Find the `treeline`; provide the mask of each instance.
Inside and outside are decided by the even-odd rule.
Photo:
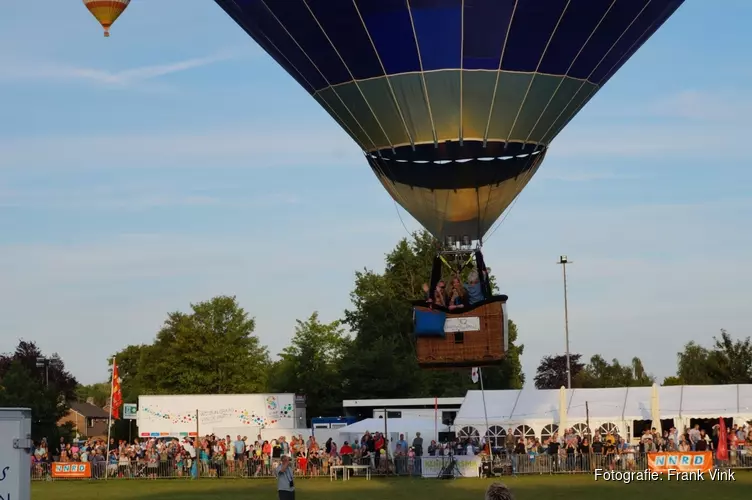
[[[340,414],[342,399],[423,397],[427,395],[439,397],[463,396],[473,385],[468,370],[434,372],[418,369],[412,335],[412,308],[406,299],[420,296],[422,285],[430,274],[436,245],[428,234],[417,234],[410,240],[402,240],[386,257],[385,270],[381,273],[369,270],[356,272],[351,308],[344,312],[342,319],[331,322],[322,321],[316,311],[304,320],[298,320],[289,346],[280,353],[270,353],[256,335],[254,320],[233,297],[222,296],[191,305],[190,312],[171,312],[152,344],[128,346],[114,355],[118,363],[125,402],[135,402],[140,394],[227,394],[257,392],[288,392],[306,395],[308,416]],[[503,365],[483,371],[485,388],[493,389],[521,388],[524,383],[520,359],[523,349],[517,342],[516,326],[510,326],[510,352]],[[80,390],[80,397],[94,397],[99,403],[109,398],[108,386],[99,384]]]
[[[636,357],[628,364],[624,365],[615,359],[609,362],[599,355],[592,356],[588,363],[583,363],[581,354],[570,354],[570,364],[573,388],[591,388],[647,386],[657,382],[661,385],[705,385],[752,384],[752,343],[749,337],[743,340],[734,340],[727,331],[721,330],[720,337],[713,337],[711,347],[704,347],[693,341],[686,344],[682,351],[677,353],[677,368],[676,375],[666,377],[662,381],[647,373],[640,358]],[[539,364],[534,381],[536,389],[556,389],[567,384],[566,356],[562,355],[544,356]]]
[[[429,371],[418,369],[411,333],[412,309],[405,299],[420,296],[422,285],[430,274],[435,245],[429,234],[420,233],[401,241],[386,257],[384,272],[365,270],[356,273],[350,307],[337,322],[323,322],[315,312],[305,320],[298,320],[291,343],[280,353],[270,353],[257,337],[254,318],[233,297],[221,296],[191,305],[188,312],[170,312],[152,344],[129,345],[115,354],[119,367],[124,403],[137,402],[139,394],[223,394],[261,392],[287,392],[307,395],[308,416],[340,415],[342,399],[463,396],[473,386],[467,369],[452,371]],[[105,406],[111,391],[105,375],[102,383],[81,387],[56,354],[39,363],[43,355],[32,342],[21,342],[16,352],[0,357],[0,406],[30,406],[35,414],[34,435],[51,437],[71,429],[58,429],[55,424],[68,410],[67,402],[92,398],[97,405]],[[752,383],[752,347],[749,340],[734,340],[724,330],[709,348],[691,342],[678,354],[677,375],[664,380],[664,384],[703,384]],[[570,356],[573,387],[604,387],[650,385],[654,380],[637,357],[625,365],[616,360],[609,362],[596,354],[586,364],[578,353]],[[520,365],[524,347],[518,340],[517,327],[510,323],[510,349],[506,360],[498,367],[483,370],[485,389],[518,389],[526,382]],[[566,358],[560,355],[543,357],[534,380],[537,388],[557,388],[566,384]]]

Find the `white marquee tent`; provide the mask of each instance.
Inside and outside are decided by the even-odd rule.
[[[717,386],[678,386],[656,387],[656,395],[651,387],[637,387],[601,389],[541,390],[533,389],[485,391],[488,425],[484,413],[482,391],[469,391],[454,422],[454,426],[459,435],[501,437],[511,429],[518,435],[545,437],[552,435],[563,422],[567,428],[573,427],[581,431],[585,429],[588,416],[591,431],[618,431],[620,435],[627,436],[631,431],[634,421],[651,420],[654,409],[662,420],[674,419],[674,425],[680,428],[689,425],[690,419],[716,418],[720,417],[733,418],[738,424],[752,419],[752,385],[721,385]],[[562,403],[566,404],[565,412],[560,411]]]
[[[393,448],[396,444],[400,434],[403,434],[409,444],[417,433],[421,433],[422,437],[426,440],[426,446],[429,441],[436,438],[436,432],[448,432],[450,427],[443,425],[440,419],[437,423],[434,419],[420,418],[415,417],[413,418],[393,418],[387,419],[386,424],[387,431]],[[372,433],[377,432],[383,433],[385,429],[385,421],[381,418],[370,418],[355,423],[337,430],[341,441],[358,439],[367,431]]]
[[[386,420],[386,427],[389,432],[412,433],[420,432],[429,435],[433,435],[436,424],[435,419],[417,418],[390,418]],[[384,432],[385,426],[385,421],[381,418],[368,418],[339,429],[342,432],[346,432],[352,434],[370,432]],[[442,432],[449,431],[448,427],[438,421],[438,431]]]

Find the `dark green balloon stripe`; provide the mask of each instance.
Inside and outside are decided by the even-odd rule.
[[[316,92],[316,98],[353,137],[364,150],[371,151],[414,144],[466,140],[533,143],[547,145],[571,118],[598,89],[596,85],[583,80],[545,74],[485,71],[452,70],[401,74],[344,83]]]

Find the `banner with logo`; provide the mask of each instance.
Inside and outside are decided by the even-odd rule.
[[[661,473],[665,473],[671,470],[681,472],[707,472],[713,469],[713,455],[709,450],[704,452],[666,452],[648,453],[648,466],[651,471]]]
[[[91,478],[91,468],[89,463],[68,463],[54,462],[52,465],[52,478]]]
[[[123,419],[129,420],[133,420],[137,419],[138,410],[137,408],[137,404],[123,404]]]
[[[459,473],[461,477],[476,478],[480,477],[481,458],[478,456],[454,456]],[[424,457],[422,459],[422,477],[427,478],[437,478],[444,467],[450,464],[450,458],[446,456],[432,457]],[[456,469],[453,474],[457,475]]]

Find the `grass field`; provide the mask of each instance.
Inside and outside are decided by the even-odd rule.
[[[569,500],[609,499],[622,500],[642,499],[657,500],[737,500],[748,499],[752,490],[752,472],[736,472],[736,482],[670,482],[614,483],[596,482],[590,475],[504,477],[503,481],[512,489],[517,500],[535,500],[546,499]],[[106,482],[46,482],[32,484],[32,500],[121,500],[128,499],[151,500],[236,500],[241,499],[276,500],[275,482],[271,480],[201,480],[193,482],[188,480],[117,480]],[[462,479],[451,481],[400,478],[396,479],[374,479],[370,481],[355,479],[348,482],[331,482],[325,479],[296,481],[298,500],[396,500],[419,499],[446,500],[482,500],[484,491],[490,481],[483,479]]]

